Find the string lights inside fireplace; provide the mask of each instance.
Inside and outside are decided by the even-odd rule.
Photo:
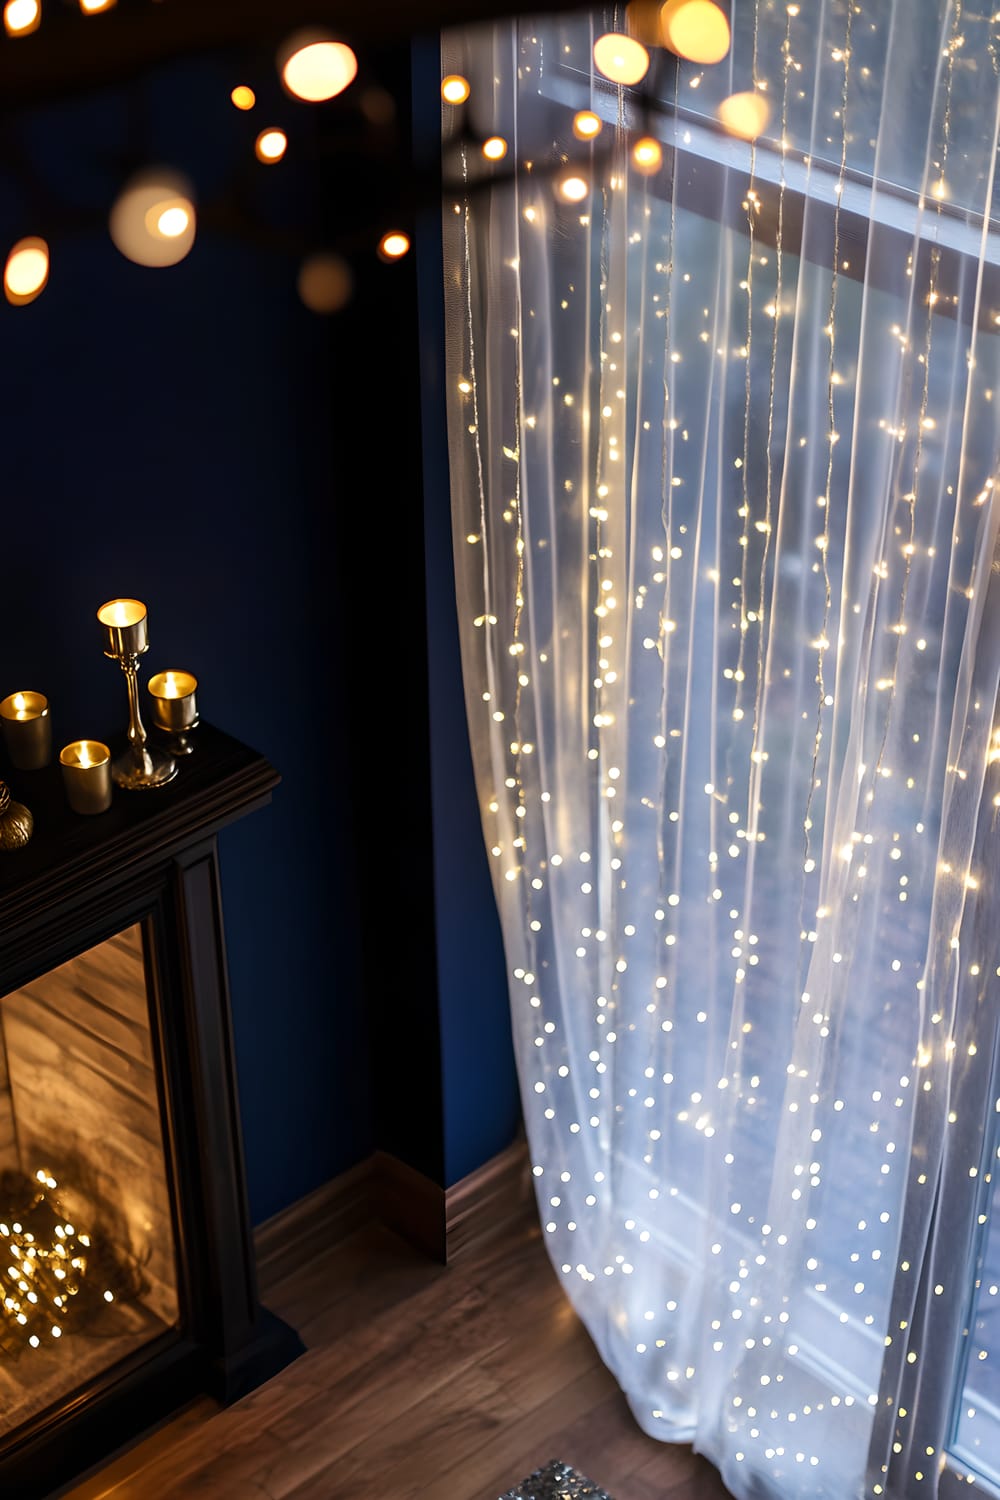
[[[16,1359],[26,1352],[49,1349],[66,1334],[91,1329],[98,1315],[121,1296],[135,1294],[141,1278],[101,1233],[82,1230],[70,1219],[56,1195],[57,1180],[43,1167],[30,1180],[16,1173],[5,1173],[0,1188],[0,1293],[0,1354]]]

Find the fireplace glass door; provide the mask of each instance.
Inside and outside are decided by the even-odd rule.
[[[135,924],[0,1000],[0,1445],[11,1432],[178,1324],[177,1261],[141,929]]]

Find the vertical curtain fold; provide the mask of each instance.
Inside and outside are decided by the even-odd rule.
[[[470,734],[509,967],[516,1054],[545,1241],[565,1287],[646,1432],[706,1451],[738,1497],[935,1494],[957,1378],[993,1132],[992,1021],[998,967],[994,836],[1000,629],[995,479],[1000,433],[1000,246],[992,228],[998,111],[997,23],[960,0],[832,0],[794,5],[734,0],[732,52],[716,70],[657,56],[655,105],[603,81],[591,64],[594,38],[623,24],[619,12],[524,20],[444,37],[443,68],[470,78],[469,127],[508,141],[506,161],[490,168],[448,107],[444,119],[447,352],[456,575]],[[768,101],[771,121],[753,145],[727,137],[714,120],[723,98],[751,88]],[[661,139],[663,167],[644,176],[630,154],[639,132]],[[604,121],[592,144],[574,137],[573,112],[588,108]],[[583,181],[582,197],[562,192],[568,171]]]

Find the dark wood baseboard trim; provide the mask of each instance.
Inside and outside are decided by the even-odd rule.
[[[377,1151],[373,1158],[372,1183],[372,1216],[428,1256],[442,1263],[446,1260],[445,1188],[390,1153]]]
[[[381,1222],[430,1258],[449,1264],[533,1209],[534,1199],[526,1141],[521,1136],[505,1150],[447,1190],[391,1154],[379,1151],[260,1225],[254,1232],[259,1282],[264,1293],[317,1256],[372,1221]]]
[[[534,1195],[527,1143],[522,1135],[505,1150],[446,1191],[446,1235],[447,1257],[449,1263],[467,1254],[471,1247],[504,1230],[534,1208]]]
[[[259,1281],[263,1291],[278,1284],[329,1247],[342,1241],[373,1218],[371,1181],[373,1158],[368,1158],[273,1216],[253,1230]]]

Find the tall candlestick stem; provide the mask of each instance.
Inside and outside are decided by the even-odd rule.
[[[141,769],[144,765],[144,755],[147,737],[141,716],[138,686],[138,659],[136,655],[130,654],[121,658],[121,666],[126,678],[129,707],[129,723],[127,736],[136,765]]]

